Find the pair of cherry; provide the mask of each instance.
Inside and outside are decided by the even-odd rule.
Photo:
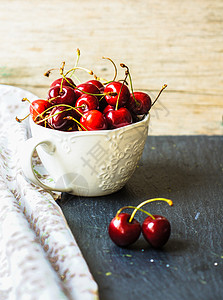
[[[170,236],[171,230],[171,226],[169,221],[164,217],[160,215],[152,215],[146,211],[141,209],[142,206],[148,203],[155,201],[166,201],[171,207],[173,204],[172,200],[167,199],[163,198],[153,198],[140,203],[137,207],[129,206],[122,207],[117,213],[110,223],[108,228],[108,232],[111,239],[115,244],[121,247],[126,247],[132,244],[137,241],[140,236],[141,231],[146,241],[153,247],[156,248],[160,248],[164,246],[167,242]],[[142,226],[134,217],[138,210],[142,211],[149,216],[143,221]],[[127,213],[121,213],[122,210],[128,208],[135,208],[131,215]]]

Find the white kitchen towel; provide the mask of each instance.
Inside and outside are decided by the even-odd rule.
[[[92,276],[77,244],[68,226],[61,210],[55,201],[58,194],[52,194],[42,190],[25,179],[21,169],[18,153],[20,143],[26,140],[29,136],[28,122],[25,121],[21,123],[16,122],[15,117],[23,117],[29,112],[28,103],[22,103],[21,99],[25,97],[31,100],[38,99],[35,95],[19,88],[0,84],[0,300],[46,300],[51,299],[92,300],[98,299],[98,287]],[[37,157],[34,161],[36,172],[43,169]],[[52,180],[45,175],[43,180],[48,181]]]

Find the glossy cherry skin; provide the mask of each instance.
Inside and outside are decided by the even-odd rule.
[[[75,84],[71,78],[67,77],[66,76],[66,80],[63,78],[59,78],[52,82],[50,86],[50,88],[56,86],[61,86],[61,85],[62,79],[63,81],[62,85],[64,86],[68,86],[74,88],[75,86]]]
[[[57,104],[61,104],[74,105],[76,100],[76,97],[74,89],[68,86],[63,86],[62,89],[62,91],[60,86],[54,86],[49,90],[48,94],[48,98],[49,102],[53,105]]]
[[[110,109],[105,115],[105,117],[108,123],[108,127],[111,129],[119,128],[124,126],[129,125],[132,123],[132,118],[131,114],[128,110],[127,108],[122,107],[117,110],[112,110],[110,107]]]
[[[99,90],[102,91],[104,90],[104,86],[99,80],[93,79],[94,80],[90,80],[85,83],[89,83],[95,85],[97,87],[98,87]]]
[[[67,111],[67,108],[62,106],[58,106],[60,107],[54,107],[51,111],[49,115],[50,118],[48,120],[49,127],[57,130],[64,131],[76,131],[77,129],[77,123],[73,120],[68,119],[66,118],[70,116],[73,117],[74,113],[74,111],[72,110]]]
[[[93,84],[89,83],[83,83],[78,85],[77,85],[75,90],[76,98],[78,99],[81,95],[86,94],[98,95],[101,94],[101,93],[98,87]]]
[[[148,94],[147,94],[143,92],[134,92],[134,97],[131,93],[129,101],[126,104],[126,106],[133,114],[138,115],[142,115],[148,113],[151,107],[151,99]],[[136,99],[136,101],[134,100]],[[135,99],[134,98],[135,97]]]
[[[141,231],[141,226],[139,222],[135,219],[133,219],[131,223],[129,223],[130,215],[131,214],[124,213],[120,213],[119,215],[113,218],[109,225],[108,230],[109,235],[112,241],[117,245],[122,247],[126,247],[136,242],[140,235]]]
[[[95,130],[103,130],[107,129],[107,122],[105,117],[102,112],[101,112],[98,110],[91,110],[87,112],[81,117],[80,122],[84,127],[81,128],[84,130],[85,130],[85,128],[90,131]]]
[[[156,218],[154,219],[153,219],[149,216],[145,219],[142,225],[142,232],[144,237],[151,246],[155,248],[160,248],[164,246],[167,242],[170,236],[171,230],[171,226],[169,222],[165,217],[158,215],[152,215]]]
[[[81,115],[90,110],[99,110],[99,102],[97,98],[97,97],[90,95],[84,94],[78,98],[75,104],[75,107],[77,107],[77,110],[80,112],[79,117],[81,117]],[[83,107],[78,107],[81,106]]]
[[[34,100],[30,106],[30,115],[31,115],[33,120],[35,121],[39,120],[38,119],[39,114],[41,114],[46,110],[51,107],[51,103],[50,105],[49,101],[41,99],[37,99],[39,100]]]
[[[108,94],[104,96],[108,104],[115,106],[118,98],[119,92],[120,94],[120,96],[118,102],[118,107],[122,107],[128,102],[130,97],[130,93],[128,88],[124,83],[124,85],[120,82],[115,82],[115,81],[106,85],[104,91],[105,95],[107,93],[116,93],[116,95],[114,96]],[[121,94],[120,92],[121,89]]]
[[[115,107],[111,105],[108,105],[104,108],[103,113],[104,114],[106,114],[108,111],[115,110]]]

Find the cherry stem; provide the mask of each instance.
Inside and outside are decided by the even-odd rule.
[[[140,105],[139,100],[138,102],[136,98],[135,98],[133,86],[132,79],[130,74],[129,69],[125,64],[121,63],[120,65],[122,68],[126,68],[126,75],[128,72],[128,74],[130,85],[131,90],[133,98],[137,106]]]
[[[72,110],[72,108],[68,108],[64,110],[56,113],[52,115],[49,115],[43,119],[35,122],[36,121],[33,121],[37,124],[42,123],[44,121],[46,121],[51,118],[66,111]],[[35,119],[36,120],[38,116],[41,116],[42,117],[40,113]]]
[[[35,119],[36,121],[37,117],[39,117],[43,118],[43,115],[49,111],[50,110],[51,110],[56,107],[62,107],[60,106],[67,107],[67,109],[60,112],[56,113],[51,116],[48,116],[44,119],[37,122],[35,123],[38,124],[49,119],[50,118],[61,113],[65,111],[74,110],[80,114],[82,116],[84,115],[76,109],[78,108],[82,108],[83,106],[83,105],[75,107],[65,104],[56,104],[58,105],[54,105],[48,108],[36,117]]]
[[[88,131],[88,129],[82,125],[79,121],[74,118],[70,116],[66,116],[68,117],[65,117],[65,119],[72,120],[74,121],[86,131]]]
[[[51,69],[50,69],[44,73],[44,76],[49,77],[52,71],[55,70],[59,70],[57,68],[53,68]]]
[[[77,50],[77,57],[76,62],[74,67],[77,67],[79,62],[80,56],[80,51],[78,47]],[[74,71],[73,71],[70,76],[70,77],[74,76],[76,80],[80,83],[81,83],[81,81],[74,73]]]
[[[76,64],[75,62],[74,70],[72,70],[72,72],[70,76],[71,77],[72,77],[75,71],[75,69],[78,65],[78,64],[80,57],[80,50],[78,47],[76,52],[77,52]]]
[[[59,95],[55,97],[53,97],[48,99],[47,101],[51,104],[52,101],[60,97],[60,95]],[[61,91],[58,92],[61,93]]]
[[[27,118],[28,118],[30,114],[29,114],[23,118],[19,119],[16,115],[16,118],[15,118],[17,122],[21,123],[23,121]]]
[[[162,92],[167,86],[167,84],[164,84],[158,94],[156,98],[152,104],[151,107],[155,104]]]
[[[147,200],[146,200],[138,205],[134,210],[132,213],[130,218],[129,220],[130,224],[133,219],[137,211],[140,208],[144,205],[151,202],[158,201],[162,201],[167,202],[171,207],[173,204],[172,200],[164,198],[155,198]]]
[[[60,86],[60,90],[59,93],[61,93],[63,89],[63,86],[64,78],[62,78]],[[62,62],[62,65],[60,69],[60,75],[62,71],[63,74],[65,63],[66,62]],[[67,78],[66,81],[68,82]]]
[[[85,91],[78,88],[70,83],[67,79],[63,73],[61,73],[61,75],[74,89],[78,90],[83,93],[88,95],[99,96],[103,96],[108,95],[115,96],[118,94],[115,92],[111,92],[99,94],[89,93]]]
[[[39,115],[43,115],[44,114],[48,111],[53,109],[51,108],[57,107],[61,107],[61,106],[70,108],[71,111],[72,109],[78,112],[83,116],[77,109],[78,108],[84,108],[84,104],[79,106],[74,107],[70,105],[61,103],[62,104],[56,104],[48,108]]]
[[[116,214],[116,217],[118,217],[118,216],[121,212],[122,210],[130,208],[136,209],[136,208],[135,206],[127,206],[120,208]],[[139,210],[150,216],[151,218],[155,219],[153,215],[144,210],[140,208],[137,209],[138,210]]]
[[[102,57],[102,59],[107,59],[108,60],[113,64],[115,71],[114,77],[112,81],[116,81],[115,80],[117,76],[117,69],[116,65],[113,60],[107,57]]]
[[[94,74],[93,71],[82,67],[77,67],[79,66],[75,67],[69,70],[65,73],[65,78],[70,72],[74,72],[74,71],[79,69],[80,70],[86,71],[88,74],[93,75]],[[61,73],[60,73],[61,75],[63,74]]]
[[[118,110],[118,105],[121,93],[123,87],[125,83],[128,76],[128,72],[126,70],[125,75],[125,77],[123,81],[122,85],[120,89],[116,103],[115,111],[116,110]]]
[[[94,79],[100,81],[104,81],[104,83],[102,84],[107,84],[108,82],[106,79],[99,77],[98,76],[94,74]]]

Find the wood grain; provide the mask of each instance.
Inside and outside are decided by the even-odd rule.
[[[76,59],[76,49],[80,47],[81,53],[80,65],[93,69],[96,74],[104,78],[112,79],[114,71],[112,65],[101,59],[102,55],[110,57],[118,64],[122,62],[126,63],[130,68],[135,89],[148,90],[152,97],[156,95],[163,84],[168,84],[168,88],[163,94],[152,113],[150,135],[222,134],[223,96],[223,2],[219,0],[179,1],[175,0],[157,1],[132,1],[123,0],[107,1],[68,0],[38,1],[12,0],[6,2],[0,1],[0,31],[1,37],[0,58],[0,83],[18,86],[28,90],[36,94],[40,97],[46,97],[48,87],[51,81],[59,75],[56,71],[50,78],[43,77],[43,73],[50,68],[59,66],[65,59],[67,68],[73,67]],[[81,80],[89,79],[88,74],[78,73]],[[123,78],[123,70],[119,68],[118,78]]]

